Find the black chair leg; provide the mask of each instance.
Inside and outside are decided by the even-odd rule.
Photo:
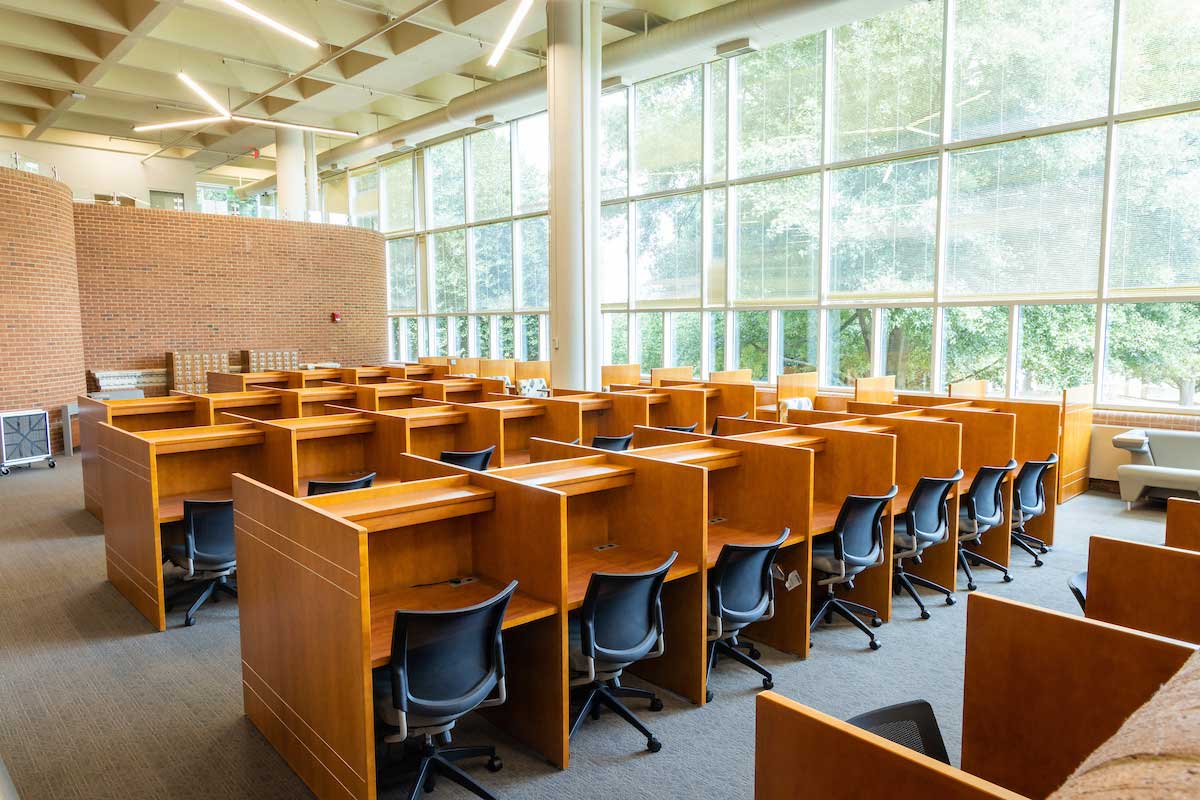
[[[423,757],[415,776],[415,780],[408,795],[408,800],[418,800],[421,796],[432,769],[433,760],[432,757]]]
[[[920,617],[927,620],[931,616],[924,603],[910,580],[908,575],[902,571],[897,571],[895,575],[896,582],[903,590],[907,592],[916,603],[920,610]]]
[[[215,580],[209,582],[185,614],[185,626],[189,627],[195,625],[197,612],[213,595],[217,583]]]
[[[937,583],[920,576],[914,575],[910,573],[905,573],[907,579],[913,584],[927,588],[945,595],[947,605],[953,605],[956,603],[953,591]]]
[[[496,750],[494,746],[464,746],[460,747],[446,748],[437,751],[437,756],[442,759],[447,761],[454,762],[470,758],[481,758],[486,757],[490,759],[496,759]]]
[[[814,630],[817,626],[830,612],[830,607],[833,601],[833,597],[827,597],[813,614],[810,625],[810,632]]]
[[[968,579],[967,587],[969,591],[975,591],[978,585],[975,583],[974,574],[969,563],[965,549],[960,547],[958,552],[958,556],[961,568],[965,571]]]
[[[967,556],[968,559],[979,563],[1001,572],[1003,581],[1007,583],[1013,580],[1007,568],[994,561],[983,556],[973,551],[968,551]]]
[[[219,581],[217,585],[217,590],[236,598],[238,597],[237,589],[235,584],[229,584],[227,576],[223,576]]]
[[[1014,532],[1011,537],[1011,542],[1033,557],[1035,567],[1042,567],[1044,562],[1041,560],[1039,555],[1021,536]]]
[[[768,689],[774,688],[773,675],[748,655],[741,652],[725,641],[717,641],[714,648],[722,654],[755,671],[763,677],[763,688]]]
[[[647,749],[653,752],[661,750],[661,744],[650,730],[622,703],[615,697],[611,695],[607,689],[600,687],[596,692],[596,699],[602,704],[619,715],[629,724],[645,736],[647,740]]]
[[[433,767],[437,772],[483,800],[496,800],[495,796],[491,794],[460,769],[450,762],[436,757],[433,761]]]
[[[569,733],[569,738],[574,736],[579,727],[597,702],[597,692],[594,687],[588,694],[582,705],[581,705],[572,721]]]
[[[866,608],[866,607],[840,600],[835,600],[830,607],[831,611],[845,618],[869,636],[869,645],[872,650],[878,650],[881,645],[874,633],[854,612],[851,607]],[[872,614],[873,618],[877,617],[874,611],[868,608],[866,612]]]

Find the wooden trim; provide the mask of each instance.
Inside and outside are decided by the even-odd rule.
[[[1062,503],[1087,491],[1089,482],[1090,454],[1094,411],[1093,400],[1094,393],[1092,384],[1064,390],[1062,403],[1061,436],[1059,451],[1060,462],[1057,468],[1058,485],[1057,502]]]
[[[1195,613],[1195,588],[1200,585],[1200,552],[1096,536],[1092,536],[1089,545],[1086,617],[1188,642],[1200,642],[1200,617]]]

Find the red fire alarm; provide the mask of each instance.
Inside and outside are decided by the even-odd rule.
[[[330,321],[333,323],[339,323],[341,320],[341,314],[338,312],[332,312],[330,315]]]
[[[253,158],[257,160],[260,156],[260,152],[258,148],[253,148],[251,152]]]

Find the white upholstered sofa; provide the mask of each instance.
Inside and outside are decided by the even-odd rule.
[[[1117,471],[1122,499],[1129,504],[1143,497],[1200,496],[1200,432],[1150,429],[1135,429],[1119,434],[1113,438],[1113,446],[1131,452],[1131,463],[1118,466]]]

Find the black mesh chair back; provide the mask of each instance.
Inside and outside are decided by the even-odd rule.
[[[1043,480],[1045,472],[1059,461],[1056,454],[1052,453],[1043,461],[1027,461],[1023,464],[1014,481],[1014,508],[1020,512],[1023,517],[1028,518],[1041,515],[1045,512],[1045,492]]]
[[[376,476],[376,472],[372,472],[359,478],[345,481],[309,481],[307,495],[312,496],[371,487]]]
[[[661,589],[667,573],[678,555],[673,551],[664,563],[652,571],[633,574],[594,573],[590,578],[579,618],[582,649],[583,654],[600,662],[615,664],[628,664],[642,659],[654,649],[662,634]]]
[[[1088,576],[1088,571],[1084,571],[1074,574],[1068,581],[1068,586],[1082,610],[1086,611],[1087,580]]]
[[[968,518],[975,522],[978,530],[981,531],[999,524],[1003,521],[1004,513],[1001,485],[1006,475],[1016,467],[1016,460],[1010,460],[1004,467],[984,466],[980,467],[963,502]]]
[[[634,433],[624,436],[594,436],[591,443],[591,447],[617,452],[621,452],[628,449],[632,441]]]
[[[894,485],[884,495],[876,496],[848,495],[844,501],[834,526],[835,558],[846,563],[848,573],[852,567],[863,568],[875,565],[879,560],[883,545],[882,516],[887,504],[898,492],[898,487]]]
[[[718,431],[720,419],[720,417],[715,419],[711,428],[710,435],[719,435]],[[746,419],[748,416],[748,411],[735,416],[724,415],[732,419]]]
[[[508,603],[517,586],[516,580],[492,598],[470,607],[441,611],[395,610],[390,666],[393,704],[403,712],[431,718],[447,718],[467,713],[486,699],[504,676],[504,661],[501,637],[501,626]]]
[[[918,700],[890,706],[865,713],[846,720],[850,724],[946,764],[950,763],[942,735],[932,708],[927,701]]]
[[[695,432],[699,423],[697,422],[687,426],[674,426],[668,425],[662,427],[665,429],[680,432],[686,432],[690,433]]]
[[[772,567],[779,548],[787,539],[791,529],[785,528],[779,538],[770,544],[760,545],[743,545],[725,544],[708,576],[709,615],[721,617],[724,629],[728,630],[742,627],[759,619],[766,613],[773,599]]]
[[[233,500],[206,501],[185,499],[183,506],[183,523],[186,539],[186,557],[194,563],[196,569],[216,568],[236,562],[233,504]]]
[[[950,491],[964,477],[961,469],[949,478],[921,477],[915,486],[902,517],[908,533],[920,542],[933,543],[942,541],[949,527],[948,519],[947,500]]]
[[[479,471],[486,471],[490,463],[490,459],[495,449],[494,445],[478,451],[444,451],[440,453],[439,461],[461,467]]]

